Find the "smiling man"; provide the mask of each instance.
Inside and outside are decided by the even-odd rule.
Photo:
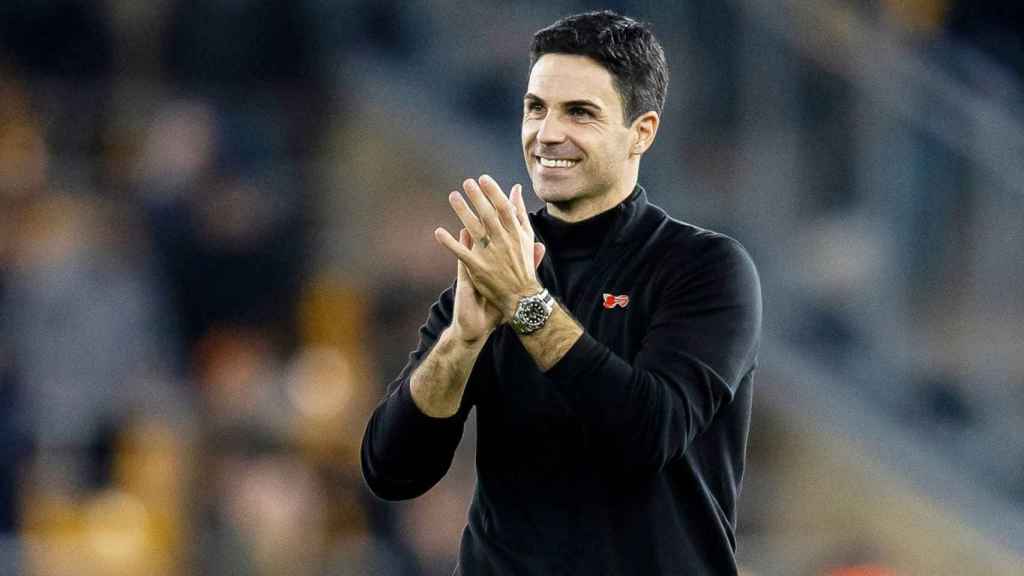
[[[457,258],[457,278],[431,309],[418,346],[369,421],[362,445],[363,473],[370,488],[383,499],[409,499],[425,493],[446,473],[472,407],[478,414],[477,484],[462,541],[456,575],[626,574],[736,574],[736,511],[750,420],[752,384],[761,329],[761,299],[758,275],[746,251],[733,239],[671,218],[649,202],[638,183],[639,163],[657,135],[668,82],[664,51],[646,25],[608,11],[569,16],[536,33],[531,46],[531,70],[523,107],[522,150],[535,194],[546,204],[538,214],[527,214],[519,184],[507,196],[492,178],[467,179],[448,199],[464,227],[457,238],[439,227],[435,238]]]

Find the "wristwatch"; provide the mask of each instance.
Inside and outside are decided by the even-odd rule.
[[[512,328],[518,333],[524,335],[530,334],[543,327],[555,307],[555,300],[549,293],[547,289],[542,289],[539,293],[521,298],[509,322]]]

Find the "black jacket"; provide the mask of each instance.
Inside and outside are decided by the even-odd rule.
[[[585,334],[553,368],[542,374],[510,328],[501,326],[491,335],[473,368],[459,413],[448,419],[429,418],[414,407],[409,390],[409,377],[451,321],[454,288],[447,289],[431,309],[418,346],[372,416],[363,439],[362,462],[365,479],[375,494],[388,500],[421,496],[447,472],[471,407],[478,409],[477,484],[461,546],[460,570],[467,575],[735,574],[736,502],[742,477],[751,410],[752,382],[761,330],[761,299],[758,275],[748,253],[733,239],[671,219],[639,189],[614,210],[619,211],[589,271],[587,284],[563,304],[585,329]],[[550,257],[539,267],[539,281],[557,297],[563,296]],[[606,307],[605,294],[628,297],[628,304]]]

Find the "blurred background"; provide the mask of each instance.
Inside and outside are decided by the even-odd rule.
[[[750,576],[1019,575],[1024,573],[1024,25],[1017,3],[983,0],[690,0],[678,2],[401,2],[389,0],[7,0],[0,5],[0,575],[448,575],[451,571],[474,482],[472,419],[451,472],[430,494],[408,503],[381,503],[367,492],[359,472],[358,447],[367,417],[412,348],[431,301],[454,279],[455,263],[431,239],[435,225],[456,226],[444,197],[465,178],[487,172],[506,185],[527,180],[518,146],[530,34],[567,13],[606,6],[651,21],[668,54],[672,79],[662,130],[640,173],[652,199],[678,218],[734,235],[754,254],[764,280],[766,327],[738,530],[740,558]]]

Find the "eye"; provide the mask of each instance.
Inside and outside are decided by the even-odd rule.
[[[540,115],[544,113],[544,105],[538,102],[534,101],[532,102],[527,102],[525,107],[527,114],[533,116]]]
[[[593,115],[590,110],[586,108],[578,106],[573,106],[568,109],[569,115],[577,119],[587,119],[592,117]]]

